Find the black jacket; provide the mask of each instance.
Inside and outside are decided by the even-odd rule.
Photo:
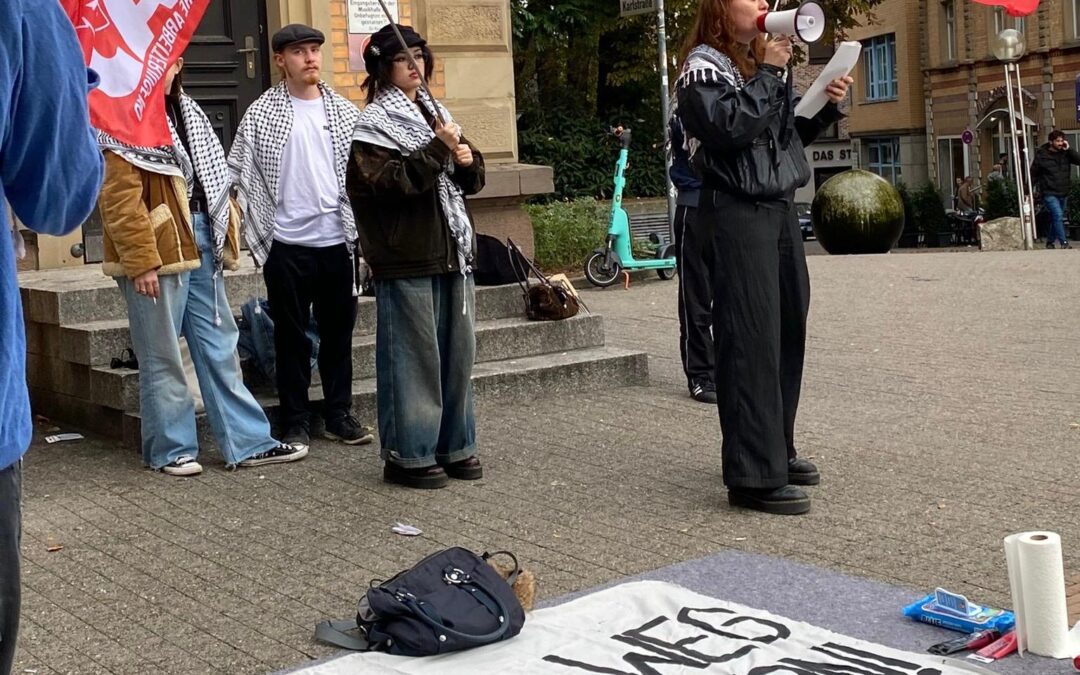
[[[1073,148],[1063,151],[1052,151],[1048,142],[1038,149],[1031,167],[1031,175],[1032,183],[1036,190],[1044,195],[1067,196],[1071,188],[1071,165],[1080,165],[1080,155]]]
[[[776,68],[764,66],[739,89],[722,77],[694,79],[678,91],[678,110],[683,126],[690,135],[703,145],[694,155],[694,166],[707,188],[723,192],[744,200],[768,202],[790,200],[795,190],[808,182],[811,174],[803,146],[812,143],[823,130],[843,116],[834,104],[828,103],[813,119],[795,118],[794,110],[797,99]]]
[[[684,140],[684,134],[677,116],[673,116],[669,122],[669,128],[671,148],[671,165],[669,171],[669,175],[677,191],[677,201],[679,205],[696,208],[701,186],[701,181],[691,167],[687,151],[683,148]]]
[[[459,270],[456,247],[438,198],[436,179],[446,168],[452,152],[436,137],[426,146],[404,156],[400,152],[358,141],[353,142],[347,171],[346,186],[355,218],[361,251],[376,279],[406,278],[437,275]],[[470,167],[453,166],[452,180],[468,195],[477,194],[485,185],[485,169],[482,155],[470,142],[474,160]]]

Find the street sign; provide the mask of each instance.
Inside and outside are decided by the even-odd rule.
[[[656,4],[655,0],[619,0],[620,4],[620,16],[623,17],[656,12]]]
[[[973,142],[974,138],[973,132],[969,129],[967,129],[961,134],[961,139],[964,144],[969,145]]]

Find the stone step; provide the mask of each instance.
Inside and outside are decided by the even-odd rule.
[[[522,318],[496,319],[479,322],[476,327],[477,362],[482,363],[542,355],[602,346],[604,342],[603,318],[599,315],[580,314],[565,321],[537,322]],[[113,369],[107,366],[86,366],[53,360],[30,354],[32,370],[27,374],[30,385],[43,389],[51,389],[67,395],[77,395],[81,392],[89,392],[88,399],[100,405],[129,412],[139,409],[139,371],[125,368]],[[360,335],[353,338],[353,381],[375,377],[375,335]],[[254,387],[268,384],[259,376],[248,376],[248,383]],[[317,372],[312,382],[319,383]]]
[[[126,348],[131,346],[126,314],[121,318],[89,321],[59,326],[34,322],[27,324],[28,351],[34,353],[55,354],[65,361],[90,366],[106,366]],[[476,289],[476,303],[477,321],[483,321],[520,317],[524,315],[520,288],[515,285],[492,287],[480,287]],[[373,335],[376,327],[376,305],[373,298],[361,297],[358,304],[358,312],[354,335]]]
[[[127,320],[126,304],[114,280],[101,274],[100,265],[88,265],[81,268],[22,273],[18,277],[26,322],[57,326],[72,326],[106,321]],[[523,312],[520,288],[516,285],[496,287],[477,287],[478,320],[516,316]],[[224,273],[226,292],[235,315],[241,305],[253,296],[266,297],[266,290],[261,273],[248,261],[239,270]],[[357,325],[361,327],[370,326],[369,333],[374,329],[374,298],[361,297]],[[480,298],[490,292],[490,297]]]
[[[478,363],[474,366],[473,379],[476,394],[480,397],[496,397],[508,403],[528,401],[537,397],[589,390],[601,391],[629,386],[643,386],[648,384],[648,353],[601,346],[558,353]],[[375,379],[368,378],[353,382],[353,412],[362,423],[376,425]],[[140,420],[137,412],[124,413],[122,428],[124,445],[136,451],[140,448]],[[198,422],[200,446],[205,450],[216,447],[205,415],[199,415]],[[257,397],[276,428],[277,400],[274,395],[262,395]],[[319,413],[322,398],[322,390],[314,386],[310,393],[313,413]],[[322,420],[315,414],[312,420],[312,435],[319,435],[322,430]]]

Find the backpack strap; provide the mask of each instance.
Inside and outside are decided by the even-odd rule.
[[[316,625],[314,636],[316,640],[335,646],[354,651],[370,651],[371,647],[364,633],[359,627],[355,619],[347,620],[328,620],[320,622]]]

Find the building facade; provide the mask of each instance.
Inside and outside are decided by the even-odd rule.
[[[1030,163],[1035,148],[1046,141],[1047,132],[1057,128],[1066,132],[1074,146],[1080,141],[1077,101],[1077,74],[1080,70],[1080,0],[1042,0],[1036,13],[1024,18],[1009,18],[1003,10],[960,0],[919,0],[926,12],[925,48],[923,53],[928,165],[931,179],[949,196],[958,177],[971,175],[981,185],[1000,155],[1007,153],[1012,164],[1011,139],[1003,64],[992,55],[994,39],[1004,28],[1015,28],[1025,36],[1028,52],[1019,62],[1022,87],[1023,115],[1017,109],[1013,122],[1018,132],[1022,129]]]
[[[478,229],[513,238],[532,253],[531,222],[519,206],[524,197],[553,190],[551,168],[518,164],[510,5],[508,0],[385,0],[400,24],[409,24],[424,35],[436,56],[436,69],[431,82],[433,93],[445,103],[467,136],[483,152],[488,166],[486,189],[471,202]],[[368,36],[387,23],[378,0],[211,0],[185,56],[184,87],[203,106],[227,148],[247,107],[279,78],[271,61],[270,36],[289,23],[304,23],[320,29],[328,37],[323,49],[323,78],[340,93],[362,107],[364,98],[361,86],[366,76],[361,55]],[[101,221],[92,218],[82,229],[62,238],[28,236],[30,255],[22,267],[33,269],[73,266],[101,260]]]
[[[920,185],[928,180],[927,151],[927,107],[925,103],[921,57],[925,17],[921,10],[925,0],[886,0],[873,10],[873,17],[863,17],[862,25],[849,31],[847,39],[862,42],[863,49],[860,61],[853,72],[849,125],[854,166],[874,172],[895,184]]]

